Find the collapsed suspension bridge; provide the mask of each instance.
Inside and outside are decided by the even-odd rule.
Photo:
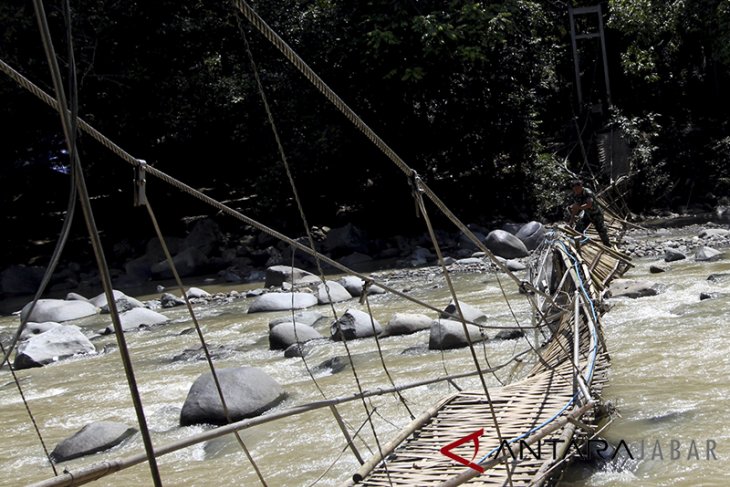
[[[486,328],[490,327],[466,320],[429,219],[424,196],[441,211],[521,289],[532,308],[532,325],[524,328],[518,321],[516,329],[535,331],[535,340],[525,339],[538,362],[523,380],[498,389],[488,388],[470,340],[469,346],[476,368],[474,372],[397,386],[384,368],[393,387],[363,391],[346,345],[358,391],[349,397],[327,398],[251,419],[237,421],[172,444],[153,446],[115,305],[110,307],[126,374],[145,445],[145,453],[64,473],[34,485],[39,486],[80,485],[140,463],[148,462],[154,485],[162,485],[155,458],[222,435],[234,434],[263,485],[268,485],[238,432],[245,428],[328,407],[362,465],[348,483],[360,485],[459,485],[466,482],[484,485],[540,485],[557,476],[572,454],[568,447],[572,438],[578,445],[595,433],[596,410],[609,359],[601,330],[602,296],[611,280],[623,274],[631,265],[622,253],[599,244],[590,230],[587,236],[562,226],[554,230],[535,254],[526,281],[518,278],[448,209],[410,167],[342,101],[245,1],[232,2],[250,22],[288,58],[339,110],[406,174],[454,300],[456,312],[451,317],[460,321],[469,340],[468,324]],[[74,170],[72,202],[77,192],[89,230],[109,303],[114,303],[110,279],[96,231],[75,140],[77,130],[84,131],[136,169],[140,185],[136,201],[146,206],[160,238],[155,216],[144,194],[144,176],[151,175],[315,258],[324,284],[320,263],[325,263],[441,314],[440,310],[317,253],[310,234],[309,247],[253,220],[128,154],[77,116],[73,92],[67,102],[41,0],[34,1],[57,97],[50,96],[0,59],[0,70],[59,112]],[[476,375],[481,378],[482,391],[461,391],[436,403],[386,444],[381,445],[371,421],[378,452],[365,462],[352,445],[351,435],[336,406],[349,401],[361,401],[368,419],[372,414],[364,398],[396,393],[435,382]],[[512,450],[548,440],[561,440],[560,446],[550,458],[516,456]],[[621,236],[622,220],[606,209],[607,225],[616,241]],[[187,303],[214,379],[216,371],[191,305]],[[278,144],[305,228],[309,230],[281,144]],[[2,350],[5,364],[26,323],[22,323],[9,350]],[[277,142],[278,135],[259,79],[259,87]],[[220,399],[227,416],[225,393],[215,379]],[[166,255],[181,290],[184,290],[168,251]],[[34,302],[42,295],[48,279],[44,279]]]

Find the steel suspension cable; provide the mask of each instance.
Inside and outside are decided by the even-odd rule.
[[[245,0],[232,0],[233,4],[240,10],[253,26],[283,54],[309,81],[369,139],[403,172],[410,178],[416,174],[395,151],[365,123],[359,115],[342,100],[286,42],[270,27]],[[503,271],[519,285],[530,287],[533,292],[541,293],[539,290],[532,288],[530,284],[522,281],[509,270],[506,265],[499,261],[494,255],[448,208],[426,184],[422,183],[423,192],[461,231]]]
[[[367,282],[370,281],[389,292],[423,307],[439,313],[444,313],[443,311],[366,275],[356,271],[324,255],[318,253],[310,248],[214,199],[160,170],[150,165],[145,167],[146,172],[181,191],[186,193],[230,216],[302,251],[343,272],[357,276]],[[96,129],[80,118],[79,127],[103,146],[134,167],[138,168],[143,163],[124,150]],[[52,108],[58,109],[59,103],[40,88],[0,59],[0,70]],[[494,326],[484,325],[467,320],[467,323],[486,329],[517,329],[513,327]],[[552,299],[539,290],[538,294]]]
[[[197,190],[166,173],[150,165],[145,167],[145,171],[149,174],[185,193],[196,198],[221,212],[226,214],[275,238],[284,242],[297,249],[302,251],[343,272],[359,277],[367,282],[371,282],[395,295],[438,313],[445,312],[425,302],[415,298],[362,273],[356,271],[324,255],[318,253],[307,246],[237,211]],[[142,162],[124,150],[96,129],[80,118],[79,127],[103,146],[134,167],[140,167]],[[54,109],[58,109],[58,102],[29,80],[0,59],[0,69],[21,86],[25,88]],[[486,329],[517,329],[513,327],[494,326],[484,325],[467,320],[467,323]],[[544,292],[537,293],[550,299]]]
[[[368,291],[366,286],[363,287],[364,299],[370,318],[371,326],[374,334],[373,334],[381,364],[390,384],[395,388],[397,387],[387,367],[378,335],[376,331],[375,324],[368,296]],[[406,399],[397,389],[395,393],[398,399],[407,411],[411,420],[415,420],[415,416],[408,405]]]
[[[218,375],[201,328],[174,262],[159,225],[154,212],[147,198],[146,197],[144,203],[158,239],[177,286],[185,302],[190,316],[192,320],[200,342],[218,395],[220,399],[224,415],[226,419],[227,423],[233,423],[230,413]],[[258,466],[246,445],[237,430],[234,434],[237,441],[254,469],[257,476],[262,485],[266,487],[268,486]]]
[[[239,220],[316,258],[346,273],[351,274],[376,285],[398,296],[428,309],[457,318],[457,315],[450,314],[387,285],[371,277],[349,268],[276,231],[265,225],[252,219],[161,171],[151,166],[145,166],[145,171],[170,185]],[[105,147],[137,169],[142,165],[143,161],[136,159],[82,119],[79,119],[79,127]],[[54,109],[58,108],[58,102],[29,80],[0,59],[0,71],[5,72],[8,76]],[[469,324],[486,329],[518,329],[522,330],[534,327],[510,327],[485,325],[466,320]],[[542,292],[537,293],[552,301],[552,297]]]
[[[59,476],[54,462],[49,452],[39,427],[36,421],[19,380],[12,365],[8,364],[8,367],[10,371],[17,389],[36,434],[40,442],[45,455],[52,469],[54,476]],[[5,352],[5,348],[0,341],[0,351]]]
[[[75,157],[72,162],[76,167],[75,177],[78,190],[78,194],[84,217],[107,300],[124,368],[143,440],[154,485],[160,487],[162,484],[147,423],[130,356],[123,333],[121,322],[113,293],[111,278],[92,211],[78,152],[74,150]],[[70,145],[75,143],[75,138],[72,133],[76,125],[71,119],[68,106],[63,88],[62,80],[42,0],[32,0],[41,35],[58,102],[58,111],[66,140]]]
[[[281,160],[283,164],[308,240],[311,249],[314,253],[318,274],[328,298],[329,304],[342,342],[345,349],[359,393],[363,391],[354,361],[345,335],[342,330],[330,292],[315,245],[314,241],[292,173],[288,160],[286,156],[262,82],[246,35],[239,21],[238,26],[246,48],[260,95],[274,136]],[[379,451],[381,447],[375,426],[371,419],[372,415],[369,410],[366,401],[363,399],[362,403]],[[296,322],[293,327],[296,333]],[[292,302],[295,296],[292,292]]]
[[[414,189],[413,194],[419,209],[419,213],[423,218],[436,253],[455,306],[456,310],[461,322],[466,340],[469,347],[471,356],[473,361],[484,392],[485,398],[489,405],[489,410],[500,445],[504,441],[501,432],[495,409],[473,344],[456,291],[445,264],[442,252],[429,217],[427,209],[421,196],[420,185],[420,178],[416,177],[414,180]],[[512,486],[512,474],[509,463],[506,459],[504,463],[507,474],[509,485]]]
[[[312,371],[305,356],[306,354],[302,347],[304,343],[300,343],[298,335],[298,330],[292,296],[292,305],[290,310],[291,320],[293,326],[295,341],[298,347],[300,353],[300,357],[304,365],[308,375],[323,399],[328,399],[328,398],[321,386],[314,376]],[[348,424],[339,412],[335,405],[330,408],[338,424],[352,428],[352,425]],[[363,463],[362,458],[356,448],[353,441],[350,445],[352,451],[359,463]],[[296,250],[292,248],[291,267],[292,276],[294,275],[294,262]],[[367,449],[372,453],[370,447],[364,439],[360,438]],[[361,428],[355,432],[354,437],[358,438],[357,434]],[[292,277],[292,292],[294,284],[294,278]],[[368,423],[370,419],[366,419],[364,424]],[[343,428],[343,435],[347,430]],[[350,433],[346,433],[346,438]]]
[[[389,388],[366,392],[359,394],[312,402],[271,413],[254,418],[246,419],[197,434],[157,448],[155,452],[155,456],[162,456],[188,447],[201,442],[211,440],[229,434],[233,431],[239,430],[335,405],[394,392]],[[64,473],[55,478],[35,483],[30,487],[45,487],[76,486],[81,485],[144,462],[147,454],[142,453],[129,456],[120,460],[104,462],[80,469],[72,473]],[[458,378],[465,378],[477,375],[476,371],[471,371],[448,376],[425,380],[398,386],[398,389],[403,390],[434,384]],[[503,368],[530,352],[529,348],[515,355],[505,362],[494,368],[495,371]]]

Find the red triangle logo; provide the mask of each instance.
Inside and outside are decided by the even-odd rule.
[[[441,448],[440,452],[444,455],[459,463],[469,467],[481,473],[484,473],[484,468],[478,464],[472,463],[478,453],[479,449],[479,437],[483,435],[484,430],[480,429]],[[470,461],[450,451],[468,442],[474,442],[474,454]]]

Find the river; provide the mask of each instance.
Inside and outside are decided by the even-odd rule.
[[[663,265],[669,272],[649,275],[649,268],[658,258],[640,258],[625,277],[655,281],[663,288],[659,295],[637,299],[612,298],[612,308],[604,317],[605,334],[612,361],[608,383],[602,398],[612,401],[620,414],[602,435],[615,444],[625,443],[636,458],[626,461],[623,469],[609,467],[594,471],[576,465],[567,472],[562,486],[724,486],[730,473],[730,429],[726,407],[730,392],[730,307],[726,298],[699,301],[700,292],[729,291],[730,282],[714,283],[706,279],[712,273],[730,272],[728,253],[720,262],[698,263],[692,259]],[[49,449],[90,422],[106,420],[137,424],[114,338],[112,334],[93,341],[100,353],[17,372],[28,402]],[[357,391],[351,368],[335,373],[314,367],[333,356],[345,356],[343,345],[333,342],[315,348],[305,359],[283,357],[283,352],[268,350],[268,321],[287,312],[246,314],[251,297],[224,305],[195,308],[210,348],[226,346],[225,355],[216,361],[216,367],[256,366],[282,384],[290,395],[276,410],[312,401],[349,395]],[[308,486],[322,476],[318,485],[339,485],[359,468],[328,408],[243,430],[241,435],[270,486]],[[178,427],[180,410],[193,380],[208,370],[204,361],[174,361],[172,357],[198,345],[196,334],[183,333],[193,326],[185,309],[163,310],[172,323],[149,330],[126,334],[154,445],[163,445],[205,430],[202,426]],[[226,437],[169,454],[158,459],[164,486],[261,485],[235,439]],[[4,440],[0,456],[0,485],[22,485],[53,476],[9,372],[0,371],[0,407]],[[394,382],[399,385],[475,369],[469,350],[427,351],[428,331],[380,340],[384,360]],[[453,274],[460,299],[485,311],[492,322],[509,324],[514,322],[494,274]],[[391,386],[372,338],[348,342],[362,389]],[[367,403],[379,441],[384,443],[410,421],[408,412],[393,394],[371,398]],[[399,289],[410,288],[410,294],[443,309],[451,298],[442,278],[435,274],[409,282],[398,282]],[[407,390],[401,393],[416,416],[455,388],[446,382]],[[371,297],[372,314],[384,325],[395,312],[435,313],[393,296],[381,295]],[[482,366],[485,353],[492,366],[503,362],[526,347],[524,340],[490,341],[476,347]],[[76,468],[144,451],[140,435],[110,451],[61,464],[59,470]],[[141,464],[94,483],[106,486],[150,485],[148,466]],[[351,428],[359,428],[366,418],[362,401],[352,401],[337,407]],[[528,305],[505,277],[501,279],[518,319],[527,320]],[[486,377],[489,388],[520,377],[527,369],[508,367]],[[356,444],[367,458],[376,444],[369,424],[364,425]],[[85,331],[99,330],[110,322],[107,314],[78,321]],[[0,331],[12,331],[18,324],[17,316],[0,317]],[[255,285],[218,287],[201,285],[210,292],[234,289],[245,291]],[[460,388],[480,388],[477,378],[457,379]],[[339,314],[349,307],[363,308],[354,300],[334,305]],[[306,367],[311,368],[322,393],[313,384]],[[318,311],[329,313],[329,306],[319,306]],[[643,442],[644,459],[637,458]]]

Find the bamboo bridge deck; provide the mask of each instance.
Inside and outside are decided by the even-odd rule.
[[[613,278],[620,277],[631,265],[627,257],[616,250],[599,244],[597,238],[586,238],[569,228],[561,227],[549,246],[544,250],[542,260],[531,276],[531,283],[548,296],[535,296],[536,318],[553,332],[549,340],[539,351],[539,360],[524,380],[498,388],[490,388],[491,407],[484,391],[462,391],[445,398],[414,421],[383,448],[383,452],[364,464],[348,485],[377,486],[442,486],[453,485],[516,486],[541,485],[557,477],[574,442],[578,445],[585,441],[597,419],[593,406],[607,377],[609,358],[604,342],[600,322],[600,303],[605,289]],[[622,228],[616,216],[606,211],[606,223],[613,238],[620,239]],[[448,444],[459,462],[447,457],[441,450]],[[483,474],[473,467],[477,464],[485,466]]]

